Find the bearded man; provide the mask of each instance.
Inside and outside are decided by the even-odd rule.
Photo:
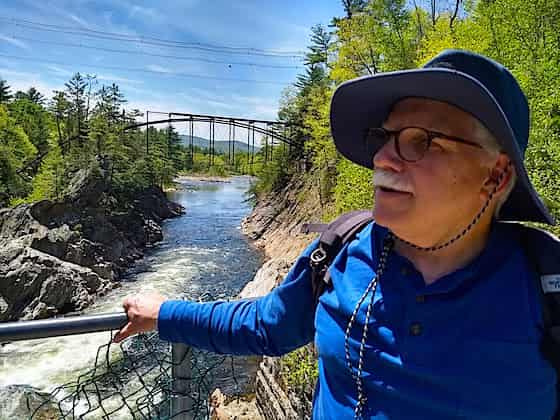
[[[317,347],[319,374],[313,405],[313,418],[470,419],[550,419],[556,410],[556,372],[538,350],[543,334],[542,307],[535,270],[524,251],[517,225],[502,221],[533,221],[553,224],[553,219],[530,183],[523,161],[529,134],[529,111],[527,101],[515,78],[502,65],[482,56],[467,51],[447,50],[420,69],[379,74],[351,80],[338,87],[331,103],[331,128],[336,147],[347,159],[374,170],[375,197],[374,218],[336,257],[329,268],[331,284],[315,304],[310,279],[310,256],[317,246],[315,241],[300,257],[282,284],[263,298],[246,301],[199,303],[167,300],[156,294],[127,299],[124,304],[130,321],[116,337],[117,342],[131,334],[157,328],[161,337],[220,353],[281,355],[314,340]]]

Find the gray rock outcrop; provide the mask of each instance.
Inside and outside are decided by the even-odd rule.
[[[0,387],[0,420],[26,419],[31,418],[39,420],[53,420],[58,419],[59,410],[54,402],[50,401],[50,394],[43,393],[32,387],[25,385],[11,385],[6,387]]]
[[[89,171],[84,170],[78,172],[71,183],[63,201],[55,202],[46,200],[31,204],[23,204],[13,208],[0,209],[0,321],[22,319],[38,319],[80,310],[91,304],[96,296],[118,286],[117,280],[132,263],[143,255],[143,248],[162,239],[161,220],[181,214],[183,210],[181,206],[170,202],[160,188],[152,187],[138,193],[134,198],[123,203],[111,193],[103,178]]]

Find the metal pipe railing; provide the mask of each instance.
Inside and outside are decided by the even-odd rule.
[[[86,315],[63,318],[59,318],[43,320],[8,322],[0,323],[0,343],[60,336],[97,332],[121,329],[127,322],[127,316],[125,312],[94,315]]]
[[[94,315],[84,315],[64,318],[0,323],[0,343],[61,336],[116,330],[121,328],[129,321],[125,312]],[[193,404],[189,391],[191,371],[190,347],[180,343],[172,343],[172,357],[173,363],[172,367],[173,389],[176,394],[172,398],[170,412],[172,418],[179,420],[192,420],[193,416],[192,410]]]

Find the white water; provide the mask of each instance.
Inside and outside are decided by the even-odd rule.
[[[121,311],[123,298],[128,295],[151,290],[155,290],[169,297],[197,298],[204,294],[216,298],[235,295],[245,283],[251,279],[260,263],[260,258],[240,233],[239,224],[242,218],[250,209],[244,201],[244,192],[248,186],[248,180],[244,178],[235,178],[232,183],[220,184],[200,182],[186,183],[186,189],[172,194],[170,198],[186,207],[186,215],[164,223],[164,241],[148,253],[119,289],[115,289],[86,310],[83,314],[105,313]],[[0,347],[0,386],[26,384],[47,392],[52,392],[56,387],[75,380],[80,374],[93,368],[98,348],[110,342],[110,332],[16,342]],[[112,345],[111,350],[116,351],[119,347]]]

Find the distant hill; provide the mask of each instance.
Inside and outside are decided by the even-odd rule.
[[[217,153],[228,153],[228,144],[228,140],[215,140],[214,144],[214,148]],[[194,136],[193,139],[193,145],[205,149],[209,149],[209,140],[205,138]],[[234,143],[235,145],[235,151],[247,152],[247,144],[236,140]],[[190,145],[190,136],[186,135],[179,135],[182,144],[187,147]],[[260,147],[255,143],[255,153],[259,151]],[[250,145],[250,152],[252,152],[252,145]]]

